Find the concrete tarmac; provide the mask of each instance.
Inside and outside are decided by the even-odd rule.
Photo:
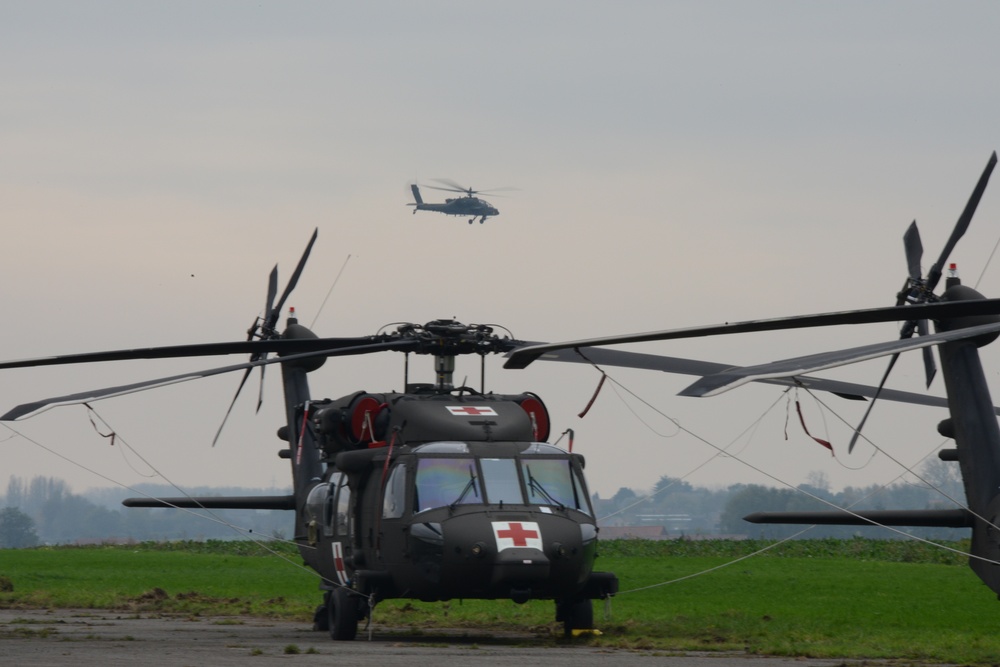
[[[639,651],[591,647],[584,643],[554,646],[547,639],[528,634],[493,634],[448,630],[418,635],[374,626],[371,641],[361,627],[356,642],[332,642],[326,633],[313,631],[307,624],[239,617],[140,616],[100,610],[32,610],[0,609],[0,665],[106,667],[145,665],[164,667],[212,665],[217,667],[278,664],[329,665],[396,667],[430,664],[474,664],[478,667],[544,664],[548,667],[603,667],[610,663],[618,667],[662,665],[671,667],[840,667],[853,664],[842,660],[772,658],[729,653],[678,654],[661,651]]]

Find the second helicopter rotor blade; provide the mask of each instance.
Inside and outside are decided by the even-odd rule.
[[[923,248],[919,232],[915,219],[904,233],[904,249],[907,265],[909,278],[915,281],[920,281],[922,276],[921,259],[922,261]]]
[[[954,228],[937,261],[932,267],[928,274],[926,283],[928,291],[933,291],[940,279],[945,264],[958,241],[967,230],[984,192],[992,172],[997,162],[997,154],[994,150],[986,166]]]
[[[318,235],[318,228],[316,228],[311,236],[306,248],[297,265],[285,289],[269,315],[273,318],[272,327],[276,324],[279,315],[287,299],[296,286]]]

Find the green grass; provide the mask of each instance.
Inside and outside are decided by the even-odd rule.
[[[913,661],[976,665],[996,664],[1000,643],[995,628],[1000,609],[995,595],[972,574],[960,556],[913,542],[854,540],[797,541],[699,576],[768,545],[762,542],[660,542],[626,541],[602,543],[599,568],[618,573],[622,592],[611,601],[611,618],[604,618],[604,604],[595,602],[595,618],[604,635],[589,641],[601,646],[683,651],[698,650],[739,650],[757,654],[860,659],[892,658]],[[253,614],[308,622],[319,599],[316,576],[245,543],[210,542],[118,547],[56,548],[0,551],[0,576],[11,580],[14,591],[0,593],[0,606],[78,607],[195,614]],[[538,631],[540,642],[559,640],[551,602],[465,601],[426,603],[399,600],[382,602],[375,610],[375,623],[423,632],[436,627]],[[300,562],[294,550],[282,549],[294,564]]]

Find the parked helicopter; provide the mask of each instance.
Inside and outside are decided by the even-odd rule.
[[[973,570],[995,591],[1000,593],[997,517],[1000,507],[1000,430],[976,350],[1000,333],[1000,299],[988,299],[951,278],[943,295],[933,294],[948,257],[969,224],[997,160],[994,153],[938,261],[926,279],[919,278],[919,243],[906,243],[910,275],[896,306],[642,333],[549,344],[517,340],[488,325],[466,325],[451,319],[396,326],[396,330],[352,338],[319,338],[291,316],[280,333],[277,321],[317,238],[315,232],[277,304],[277,276],[272,271],[263,318],[252,325],[246,341],[86,353],[0,363],[0,369],[116,360],[250,354],[250,362],[25,403],[0,416],[0,421],[23,418],[57,405],[87,402],[223,373],[244,371],[240,389],[253,368],[281,363],[286,417],[277,435],[286,445],[278,452],[292,467],[293,493],[286,496],[128,499],[127,506],[238,509],[278,509],[294,511],[295,537],[304,561],[321,575],[322,604],[317,608],[314,624],[337,640],[352,639],[374,605],[383,599],[551,599],[566,633],[593,627],[592,601],[615,595],[619,584],[614,574],[594,570],[599,531],[590,503],[582,456],[547,443],[551,428],[543,400],[531,392],[504,396],[453,384],[454,361],[461,355],[507,354],[507,368],[522,368],[536,359],[640,368],[704,376],[681,394],[702,397],[750,381],[828,391],[847,398],[877,398],[948,407],[952,415],[940,429],[957,441],[957,451],[942,458],[960,461],[969,508],[942,513],[849,513],[856,520],[892,524],[906,520],[925,525],[971,526]],[[759,331],[889,321],[906,321],[902,340],[746,368],[604,348],[613,344]],[[312,399],[307,376],[333,357],[388,351],[434,357],[435,383],[410,383],[408,363],[403,392],[355,392],[336,399]],[[812,371],[940,344],[948,400],[809,376]],[[924,335],[926,321],[935,320],[938,333]]]
[[[424,202],[417,184],[411,184],[411,190],[416,203],[407,204],[414,207],[412,213],[422,210],[439,212],[450,215],[469,217],[468,223],[471,225],[478,216],[480,224],[484,223],[488,217],[500,215],[498,209],[486,201],[474,196],[483,193],[495,192],[509,188],[496,189],[489,191],[483,190],[479,191],[464,187],[452,181],[445,179],[435,179],[449,187],[425,186],[427,188],[452,192],[464,193],[465,197],[447,198],[444,203],[428,203]]]

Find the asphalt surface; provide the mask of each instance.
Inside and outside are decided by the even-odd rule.
[[[341,665],[390,667],[429,664],[474,664],[478,667],[515,664],[554,667],[599,667],[611,661],[617,667],[661,665],[672,667],[837,667],[853,664],[842,660],[785,659],[725,653],[699,654],[672,654],[661,651],[637,651],[591,647],[582,642],[576,645],[556,646],[531,634],[469,634],[459,630],[419,635],[375,627],[370,640],[360,627],[357,641],[333,643],[326,633],[312,631],[306,624],[237,617],[138,616],[98,610],[0,610],[0,665],[99,667],[153,665],[169,667],[212,665],[217,667],[276,664],[329,665],[335,660]]]

